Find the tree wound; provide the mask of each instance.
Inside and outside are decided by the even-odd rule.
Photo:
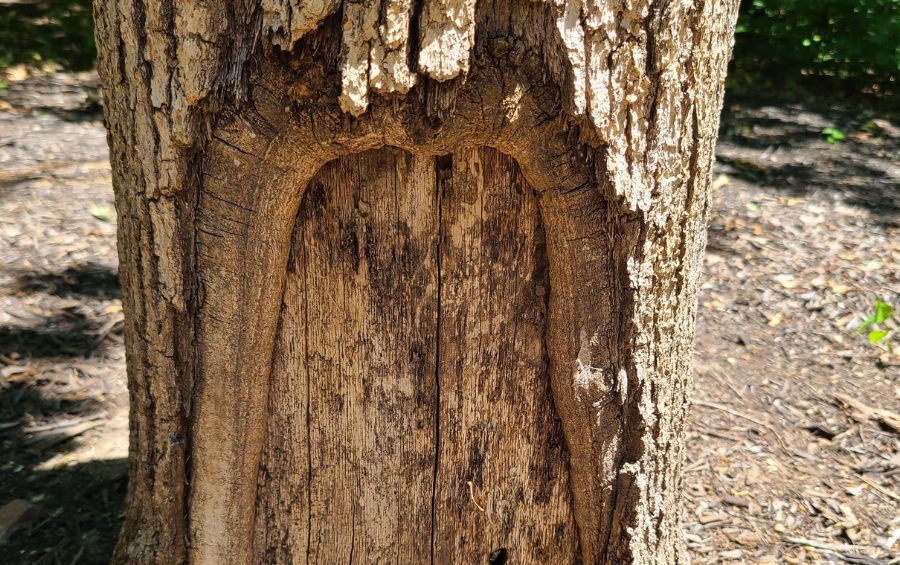
[[[394,148],[382,148],[344,157],[323,166],[310,182],[295,225],[270,384],[268,437],[262,467],[256,546],[263,561],[364,559],[408,562],[437,561],[504,562],[508,547],[524,562],[572,561],[578,551],[564,438],[551,397],[545,336],[548,285],[546,250],[537,197],[512,159],[490,148],[461,149],[442,156],[419,156]]]

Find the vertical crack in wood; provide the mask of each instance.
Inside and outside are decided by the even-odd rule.
[[[441,261],[444,239],[444,228],[442,218],[443,201],[445,182],[450,181],[452,177],[453,155],[449,154],[435,157],[435,200],[437,207],[437,238],[435,259],[436,269],[436,284],[437,304],[436,309],[434,377],[435,381],[434,423],[434,460],[431,507],[431,564],[435,563],[435,542],[437,491],[441,444],[440,440],[441,436],[440,418],[441,406],[440,367],[441,321],[441,292],[442,282]]]
[[[420,39],[418,31],[420,26],[421,19],[424,6],[424,0],[411,0],[408,34],[407,67],[413,72],[417,72],[418,68],[417,60],[419,51]]]
[[[348,565],[352,565],[353,564],[356,536],[356,511],[358,502],[352,505],[351,516],[351,530],[350,549],[348,561]],[[357,479],[357,493],[360,489],[358,480]]]
[[[304,360],[306,379],[306,436],[307,448],[306,452],[307,458],[307,486],[306,490],[307,504],[307,527],[306,560],[307,565],[310,561],[312,526],[312,466],[311,413],[311,383],[309,357],[309,333],[304,332]],[[309,328],[309,292],[303,292],[304,308],[304,327]],[[303,246],[303,281],[307,282],[308,273],[307,268],[309,261],[305,246]],[[299,222],[296,223],[295,232],[299,232]]]
[[[181,501],[183,524],[190,524],[190,503],[193,469],[189,455],[192,451],[194,442],[193,429],[190,423],[195,403],[197,392],[196,384],[199,378],[200,357],[201,351],[197,337],[197,330],[199,323],[200,306],[203,302],[203,289],[198,270],[194,267],[199,264],[200,252],[197,237],[199,222],[197,214],[192,212],[190,221],[184,230],[191,234],[187,254],[189,261],[185,266],[184,280],[188,283],[185,289],[188,311],[187,321],[190,325],[188,347],[185,373],[191,380],[182,384],[185,391],[183,401],[181,427],[184,445],[184,483]],[[195,210],[199,207],[203,192],[202,176],[200,176],[193,192],[194,196],[191,208]],[[185,548],[190,546],[189,528],[183,527],[183,542]]]

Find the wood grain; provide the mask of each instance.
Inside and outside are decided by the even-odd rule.
[[[481,562],[500,552],[523,562],[545,561],[553,555],[571,561],[578,547],[571,513],[567,453],[550,392],[544,336],[548,290],[546,255],[537,200],[512,159],[488,148],[461,150],[449,155],[419,157],[387,147],[331,161],[310,182],[296,222],[271,379],[267,445],[261,469],[256,537],[257,559],[268,562],[363,560],[381,562]]]

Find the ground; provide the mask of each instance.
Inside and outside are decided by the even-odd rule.
[[[821,111],[783,103],[730,99],[725,110],[714,183],[716,189],[697,330],[695,391],[685,467],[685,532],[695,563],[899,563],[900,539],[900,438],[896,413],[900,407],[899,356],[855,333],[879,297],[900,305],[900,128],[852,109]],[[99,563],[108,561],[120,523],[126,483],[127,413],[113,203],[105,138],[93,74],[29,76],[7,78],[8,87],[0,92],[0,477],[0,508],[19,498],[33,508],[0,548],[0,563]],[[838,127],[847,139],[831,144],[821,130]]]

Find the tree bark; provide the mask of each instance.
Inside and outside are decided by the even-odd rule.
[[[678,522],[683,426],[689,403],[692,342],[715,138],[738,0],[612,0],[608,2],[497,0],[238,1],[94,0],[116,197],[131,401],[130,476],[126,521],[114,560],[123,563],[291,563],[296,561],[678,563],[687,561]]]

